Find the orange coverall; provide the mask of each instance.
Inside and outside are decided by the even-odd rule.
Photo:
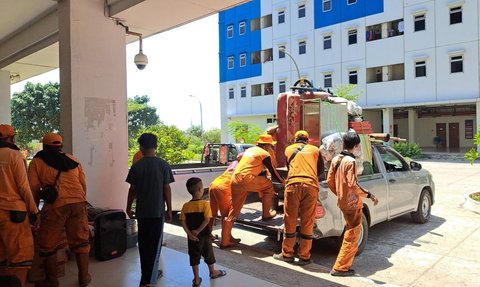
[[[318,174],[323,173],[323,160],[319,154],[319,149],[315,146],[307,144],[298,152],[295,157],[290,163],[288,167],[288,176],[286,180],[284,203],[284,211],[285,235],[282,245],[282,253],[284,257],[293,257],[296,234],[297,218],[300,217],[300,242],[298,252],[299,258],[303,260],[309,260],[312,243],[313,229],[315,221],[315,210],[318,197]],[[288,161],[294,153],[304,143],[296,143],[287,147],[285,151],[285,156]]]
[[[89,253],[90,248],[89,243],[88,215],[86,208],[86,185],[85,176],[80,162],[76,168],[66,171],[62,171],[56,185],[59,195],[56,201],[52,204],[44,204],[42,211],[41,224],[38,235],[38,242],[41,255],[48,256],[55,253],[62,241],[62,234],[65,227],[69,247],[72,251],[79,254]],[[40,188],[48,184],[53,184],[57,175],[58,170],[48,165],[39,157],[35,157],[31,162],[29,168],[28,173],[32,190],[37,203],[39,200],[39,194]],[[71,159],[78,163],[77,159],[71,155],[65,154]]]
[[[140,150],[136,152],[133,157],[132,161],[132,165],[134,164],[143,157],[143,154]]]
[[[337,204],[343,213],[346,224],[346,228],[341,248],[333,268],[338,271],[348,271],[352,265],[356,253],[358,249],[358,243],[362,221],[362,213],[363,203],[361,197],[367,197],[368,195],[358,184],[355,159],[351,156],[340,154],[333,159],[327,176],[327,183],[332,192],[336,194],[338,198]]]
[[[38,210],[31,192],[27,177],[25,161],[20,151],[7,147],[1,147],[0,150],[0,275],[13,275],[18,277],[23,286],[26,280],[27,271],[31,266],[34,255],[34,249],[33,238],[28,217],[28,215],[22,223],[13,223],[10,218],[10,211],[26,211],[31,215],[38,213]]]

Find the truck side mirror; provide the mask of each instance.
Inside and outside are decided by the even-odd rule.
[[[418,171],[422,169],[422,165],[420,163],[413,161],[411,161],[410,164],[410,168],[415,171]]]

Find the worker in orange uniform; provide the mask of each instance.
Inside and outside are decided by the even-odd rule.
[[[272,164],[274,168],[277,168],[278,167],[278,163],[276,157],[276,149],[275,145],[270,145],[267,151],[268,151],[271,157]],[[273,141],[274,141],[278,140],[276,138],[279,131],[279,129],[278,125],[277,125],[270,127],[265,130],[265,133],[272,136]]]
[[[76,158],[69,154],[62,152],[63,140],[60,135],[50,132],[42,138],[43,150],[37,153],[29,165],[28,173],[34,197],[38,204],[41,197],[40,190],[47,185],[55,186],[59,196],[51,203],[45,202],[42,211],[40,228],[38,232],[38,241],[40,257],[45,258],[46,280],[39,286],[58,286],[57,271],[57,261],[56,252],[62,240],[62,234],[65,230],[68,243],[70,250],[75,253],[78,270],[78,282],[81,287],[88,286],[91,280],[88,270],[90,245],[89,247],[89,239],[88,217],[86,205],[86,184],[84,172],[82,166]]]
[[[143,155],[141,151],[139,151],[141,150],[137,151],[134,155],[132,159],[132,165],[134,164],[143,157]]]
[[[376,206],[379,200],[372,194],[358,184],[357,172],[355,158],[355,154],[358,154],[360,147],[360,137],[354,132],[348,132],[342,136],[344,150],[333,159],[327,176],[327,183],[331,191],[338,196],[337,204],[343,214],[346,224],[342,245],[333,268],[329,273],[333,276],[352,276],[356,273],[351,268],[355,255],[358,249],[358,243],[362,221],[362,210],[363,208],[362,197],[366,197],[371,199]]]
[[[226,217],[227,217],[232,204],[231,187],[231,181],[232,175],[235,169],[242,157],[243,153],[237,154],[237,160],[231,163],[224,173],[216,178],[210,185],[209,190],[210,207],[213,215],[209,223],[210,230],[212,230],[214,220],[217,215],[219,210],[222,218],[222,236],[220,245],[221,247],[230,245],[231,244],[239,243],[240,239],[233,238],[232,234],[224,234],[224,232],[231,231],[224,228],[225,222]]]
[[[268,220],[276,216],[276,211],[271,210],[272,202],[274,194],[274,188],[271,180],[266,177],[264,169],[267,168],[271,174],[273,179],[284,184],[284,180],[278,173],[272,164],[270,155],[268,151],[271,145],[275,145],[276,143],[269,134],[262,134],[254,147],[247,149],[232,175],[231,183],[232,195],[232,203],[227,220],[225,220],[222,230],[222,235],[224,234],[228,236],[231,232],[235,219],[239,216],[244,203],[249,192],[257,192],[262,195],[262,220]],[[235,244],[231,244],[220,246],[226,248]],[[224,241],[229,243],[229,239]]]
[[[32,215],[38,214],[38,210],[31,192],[27,177],[26,166],[24,158],[15,144],[15,131],[10,125],[2,124],[0,126],[0,275],[11,275],[17,277],[23,286],[25,286],[28,269],[30,269],[34,255],[34,247],[32,234],[29,219],[27,214]]]
[[[296,239],[297,218],[300,217],[300,242],[298,252],[299,261],[298,265],[303,266],[311,263],[310,254],[313,236],[313,228],[315,220],[315,210],[318,198],[318,187],[319,175],[322,175],[324,171],[324,163],[317,147],[313,145],[308,144],[309,134],[303,130],[295,132],[295,143],[287,147],[285,151],[285,156],[287,160],[288,175],[286,181],[284,200],[284,237],[282,245],[282,252],[273,256],[276,259],[288,262],[294,262],[294,247]]]

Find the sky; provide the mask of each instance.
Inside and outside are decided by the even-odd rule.
[[[127,45],[126,55],[127,77],[127,96],[132,99],[135,95],[149,95],[151,104],[157,108],[157,113],[162,121],[168,125],[174,125],[183,130],[187,129],[192,125],[200,125],[200,100],[203,111],[203,124],[205,131],[214,128],[220,128],[219,74],[218,53],[219,49],[218,30],[218,13],[205,18],[177,28],[143,39],[143,53],[147,55],[149,63],[144,70],[138,70],[133,61],[134,57],[138,52],[139,46],[138,41]],[[12,85],[11,92],[21,92],[27,82],[38,83],[59,82],[59,68],[49,72]],[[196,97],[189,97],[190,94]]]

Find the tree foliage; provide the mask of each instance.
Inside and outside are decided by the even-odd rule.
[[[236,142],[242,142],[250,144],[254,143],[258,140],[258,136],[263,132],[257,125],[253,124],[246,123],[238,121],[231,121],[227,126],[228,131],[234,138]]]
[[[159,117],[157,114],[157,109],[154,107],[149,105],[150,98],[146,95],[140,96],[136,95],[133,99],[129,98],[127,104],[128,102],[128,128],[129,138],[135,137],[138,133],[140,129],[149,127],[157,125],[159,122]]]
[[[358,102],[357,101],[359,97],[364,91],[362,90],[354,91],[357,86],[358,85],[351,84],[347,84],[349,85],[336,85],[334,89],[333,90],[333,94],[336,96],[341,97],[354,102]]]
[[[204,132],[203,137],[207,143],[220,143],[221,141],[221,130],[217,128],[215,128]]]
[[[18,93],[14,93],[12,99],[12,124],[15,128],[17,132],[16,140],[18,145],[23,148],[27,148],[27,144],[34,140],[40,140],[45,133],[52,131],[59,131],[60,127],[60,104],[59,83],[35,84],[28,82],[25,86],[24,91]]]
[[[393,144],[393,148],[397,151],[404,157],[410,158],[414,159],[420,157],[422,150],[419,145],[415,143],[395,142]]]
[[[469,151],[465,153],[464,158],[464,159],[468,161],[473,165],[474,161],[480,157],[478,151],[477,152],[477,147],[474,147],[469,150]],[[480,130],[479,128],[475,136],[474,137],[474,144],[476,145],[480,145]]]

